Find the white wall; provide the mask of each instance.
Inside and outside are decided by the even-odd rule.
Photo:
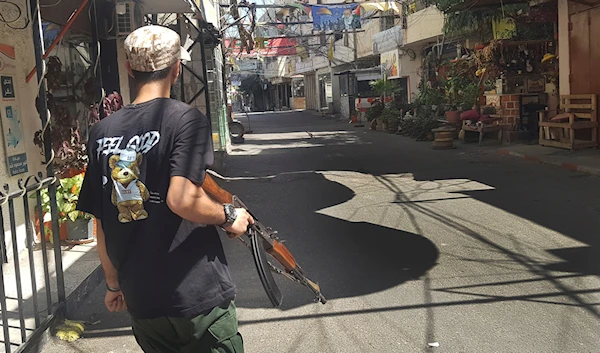
[[[416,12],[408,16],[407,17],[407,28],[405,32],[405,44],[408,44],[435,37],[442,34],[442,30],[444,23],[444,18],[442,13],[436,8],[432,6]]]
[[[400,56],[400,75],[403,77],[408,77],[408,85],[409,89],[408,96],[410,103],[414,100],[419,93],[418,87],[420,79],[418,73],[422,65],[422,57],[417,53],[416,59],[412,60],[406,53]]]
[[[4,147],[3,134],[0,134],[0,190],[4,191],[3,186],[7,182],[13,191],[17,190],[17,181],[21,178],[25,179],[29,175],[35,174],[43,169],[41,164],[42,160],[40,150],[33,142],[35,132],[41,128],[40,118],[35,107],[35,100],[37,96],[37,81],[35,77],[25,84],[25,79],[30,70],[35,67],[35,61],[31,25],[22,30],[14,30],[0,22],[0,43],[15,46],[17,67],[15,89],[17,94],[22,131],[26,149],[28,168],[28,173],[10,177],[8,173]],[[18,248],[22,250],[25,246],[25,230],[22,201],[15,199],[18,241]],[[3,205],[2,209],[4,216],[5,235],[9,252],[12,252],[12,246],[7,205]],[[13,2],[19,6],[24,13],[28,12],[28,6],[26,0],[14,0]],[[15,28],[24,24],[22,20],[12,24]],[[0,12],[5,8],[0,7]]]
[[[365,31],[356,33],[356,41],[357,57],[360,58],[372,55],[373,53],[372,36],[380,32],[381,26],[380,18],[376,18],[365,21],[368,22],[361,27]]]

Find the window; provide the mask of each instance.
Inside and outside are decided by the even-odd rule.
[[[385,11],[380,19],[381,32],[382,31],[383,31],[391,28],[395,26],[395,18],[392,11]]]

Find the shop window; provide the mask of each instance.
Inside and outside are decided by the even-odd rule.
[[[293,98],[294,97],[305,97],[305,92],[304,87],[305,89],[305,83],[303,79],[299,79],[301,80],[296,80],[292,81]]]

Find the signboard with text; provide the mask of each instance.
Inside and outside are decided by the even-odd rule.
[[[0,43],[0,119],[5,153],[9,175],[12,176],[28,172],[28,167],[25,143],[21,121],[19,102],[19,93],[17,92],[16,71],[16,57],[14,47]]]

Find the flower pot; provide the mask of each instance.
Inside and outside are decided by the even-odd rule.
[[[50,220],[43,223],[44,231],[44,238],[46,242],[50,241],[50,237],[52,233],[52,223]],[[61,223],[59,227],[59,236],[61,241],[67,240],[67,228],[65,223]],[[41,238],[40,223],[39,219],[36,214],[35,228],[37,239],[41,242]]]
[[[75,176],[81,174],[85,173],[86,169],[87,168],[80,169],[76,169],[72,168],[67,171],[61,174],[60,177],[61,178],[70,178]]]
[[[456,123],[460,122],[460,112],[458,111],[446,111],[445,114],[446,120],[450,123]]]
[[[65,222],[67,229],[67,240],[77,240],[88,239],[93,236],[93,221],[80,218],[74,221],[68,220]]]
[[[67,230],[67,237],[66,242],[69,244],[82,244],[92,242],[94,239],[96,231],[96,224],[94,219],[86,219],[80,218],[73,222],[70,219],[65,222]]]

